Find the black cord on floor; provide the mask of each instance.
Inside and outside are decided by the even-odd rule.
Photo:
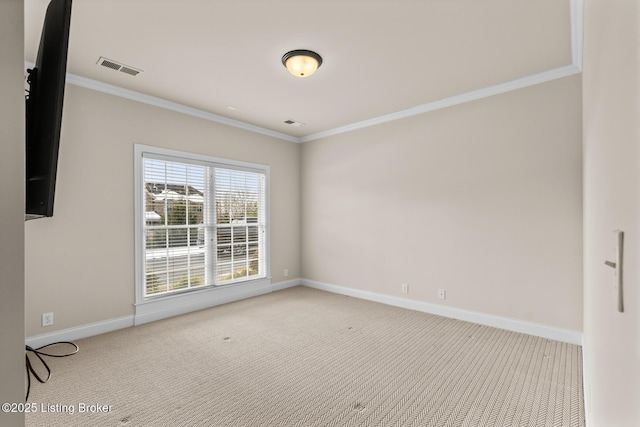
[[[79,350],[78,346],[74,343],[66,341],[61,341],[59,342],[51,343],[35,349],[27,345],[25,347],[26,352],[25,355],[26,359],[27,389],[25,403],[28,399],[31,385],[31,374],[41,383],[46,383],[49,379],[51,375],[51,371],[49,367],[42,357],[42,356],[55,357],[66,357],[77,353]],[[47,375],[45,379],[41,378],[33,367],[29,357],[29,353],[33,353],[40,361],[47,371]],[[53,354],[41,351],[42,349],[53,346],[62,344],[71,345],[74,349],[72,352]]]

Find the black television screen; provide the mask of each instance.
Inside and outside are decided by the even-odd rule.
[[[71,12],[71,0],[52,0],[47,8],[35,65],[33,69],[28,70],[28,78],[29,88],[26,97],[26,220],[53,216],[53,210],[56,180],[60,134],[62,118]]]

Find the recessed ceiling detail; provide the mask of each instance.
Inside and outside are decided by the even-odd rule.
[[[117,71],[119,71],[132,76],[136,76],[143,71],[142,70],[131,67],[110,59],[104,57],[100,57],[96,65],[102,66]]]
[[[484,2],[389,0],[378,2],[333,2],[310,0],[293,9],[288,0],[227,2],[135,0],[115,0],[111,2],[83,2],[75,11],[68,63],[68,83],[300,144],[412,116],[581,73],[584,0],[539,0],[533,1],[493,0]],[[285,52],[307,46],[325,58],[316,78],[294,78],[278,63]],[[47,2],[41,0],[25,0],[25,66],[35,60]],[[309,121],[303,127],[283,122],[292,116]],[[118,74],[129,72],[143,78],[128,79]],[[111,55],[97,60],[96,53]],[[226,106],[238,106],[236,112]]]

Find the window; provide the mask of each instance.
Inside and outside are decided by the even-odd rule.
[[[192,291],[266,278],[267,274],[267,167],[136,145],[138,212],[137,242],[138,258],[138,301]]]

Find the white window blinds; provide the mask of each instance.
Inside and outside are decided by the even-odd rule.
[[[262,171],[208,163],[201,160],[175,159],[150,154],[143,156],[142,171],[144,214],[143,228],[144,242],[144,298],[213,286],[217,286],[266,277],[266,174]]]

